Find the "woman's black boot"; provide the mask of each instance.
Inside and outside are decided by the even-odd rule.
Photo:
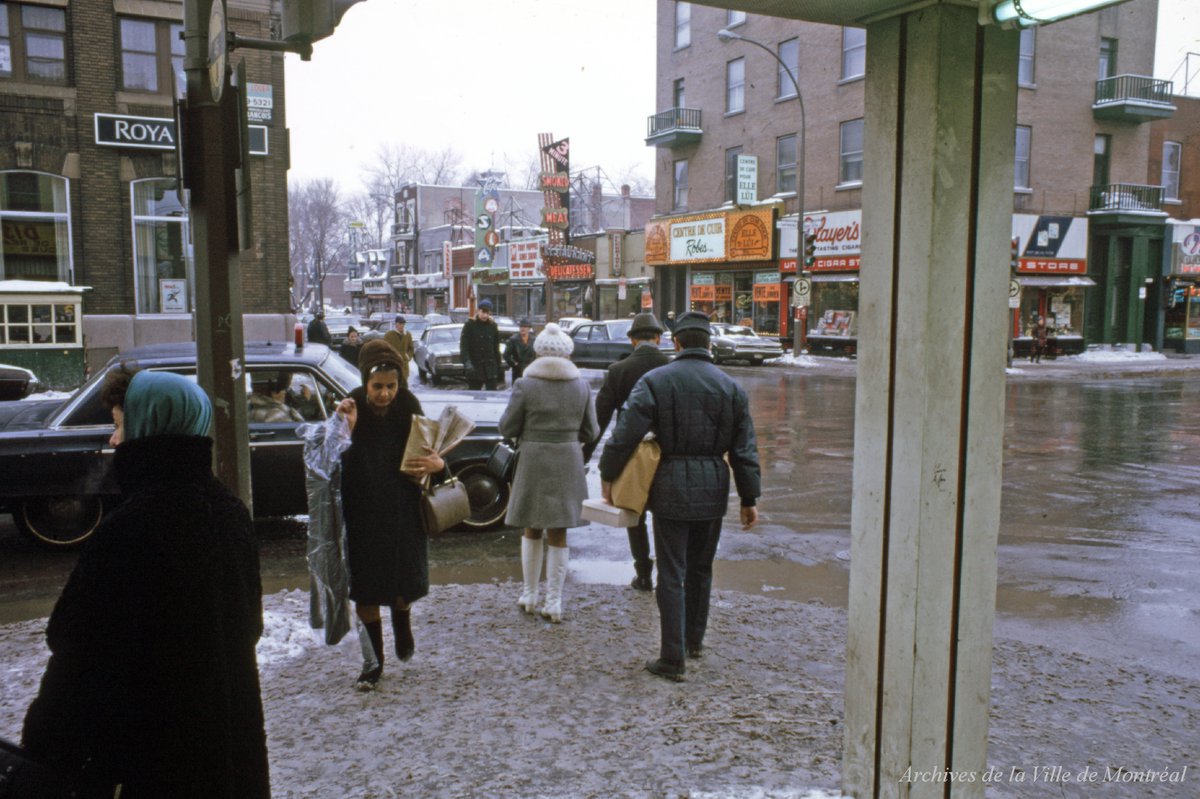
[[[395,641],[395,650],[399,659],[406,662],[412,658],[415,650],[415,644],[411,628],[411,609],[400,610],[394,607],[392,613],[392,622]]]
[[[356,689],[362,691],[369,691],[375,688],[382,674],[384,659],[384,649],[382,627],[382,619],[371,622],[361,622],[367,633],[373,651],[375,655],[376,664],[372,667],[369,663],[364,662],[363,670],[356,682]]]

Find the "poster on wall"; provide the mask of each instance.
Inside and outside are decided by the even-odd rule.
[[[159,279],[159,310],[163,313],[184,313],[188,312],[187,295],[187,281],[182,279]]]

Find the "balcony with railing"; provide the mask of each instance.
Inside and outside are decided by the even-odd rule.
[[[663,147],[675,147],[698,142],[702,136],[701,121],[701,109],[676,107],[648,117],[648,133],[645,141],[648,146]]]
[[[1166,213],[1161,210],[1162,186],[1118,183],[1091,186],[1088,215],[1107,215],[1111,214],[1165,217]]]
[[[1096,81],[1093,113],[1096,120],[1143,122],[1172,117],[1176,109],[1172,102],[1173,84],[1171,80],[1160,80],[1145,76],[1124,74]]]

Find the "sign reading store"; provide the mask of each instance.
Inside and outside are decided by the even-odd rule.
[[[161,150],[170,151],[176,149],[177,140],[175,119],[96,113],[94,117],[95,141],[97,145],[124,148]],[[250,125],[249,129],[250,135],[250,152],[254,155],[268,155],[267,126]]]

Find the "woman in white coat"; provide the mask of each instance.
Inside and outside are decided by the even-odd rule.
[[[568,564],[567,528],[582,526],[581,505],[587,494],[582,447],[599,436],[592,394],[576,366],[569,359],[574,342],[554,323],[549,323],[532,344],[537,357],[514,385],[510,401],[500,421],[500,434],[518,441],[520,453],[506,516],[507,525],[525,528],[522,543],[523,591],[517,603],[525,612],[534,614],[538,597],[538,583],[543,560],[543,530],[548,548],[545,554],[547,570],[545,602],[540,614],[556,624],[562,617],[562,591]]]

